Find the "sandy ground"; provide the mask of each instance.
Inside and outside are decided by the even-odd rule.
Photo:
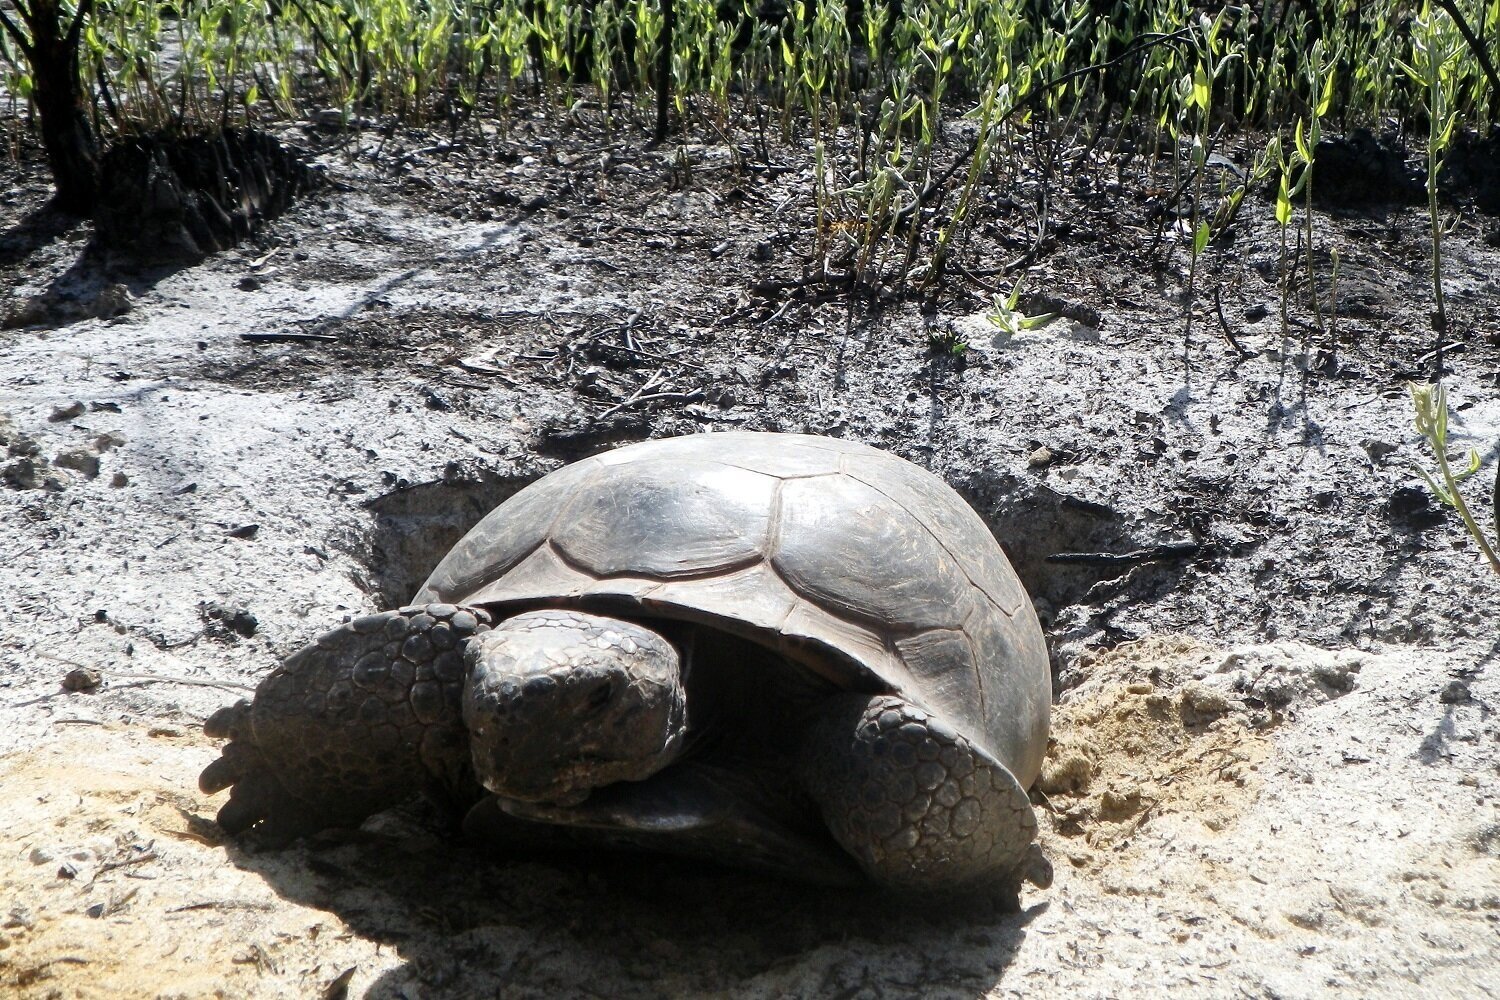
[[[1043,786],[1047,790],[1043,844],[1059,870],[1054,887],[1026,894],[1023,913],[1006,916],[979,902],[948,909],[763,882],[656,861],[639,864],[492,859],[443,843],[410,817],[385,818],[369,833],[272,854],[244,855],[211,824],[215,804],[193,790],[194,773],[215,753],[189,720],[154,722],[104,710],[112,695],[61,695],[48,702],[48,734],[0,764],[8,805],[0,831],[0,885],[6,907],[0,982],[23,997],[307,997],[345,982],[354,996],[966,996],[1183,994],[1225,996],[1484,996],[1494,991],[1500,912],[1500,838],[1492,684],[1471,687],[1472,702],[1443,704],[1416,657],[1326,653],[1297,645],[1214,648],[1187,640],[1147,640],[1099,658],[1090,681],[1063,699]],[[1270,690],[1291,698],[1276,713],[1247,706]]]
[[[366,161],[337,161],[360,190],[312,200],[254,244],[185,270],[142,272],[80,257],[87,227],[62,228],[37,241],[22,224],[46,194],[33,163],[8,167],[0,207],[8,313],[43,321],[0,332],[0,567],[0,989],[20,997],[925,996],[1484,996],[1500,981],[1499,585],[1479,573],[1472,544],[1413,488],[1418,449],[1399,381],[1425,343],[1417,218],[1396,213],[1400,240],[1365,240],[1366,218],[1334,218],[1351,305],[1336,373],[1301,374],[1311,356],[1280,340],[1261,269],[1271,237],[1247,233],[1225,306],[1255,357],[1232,362],[1208,311],[1185,346],[1173,273],[1152,277],[1089,244],[1048,257],[1028,284],[1098,308],[1103,318],[989,344],[974,295],[855,321],[840,303],[747,295],[754,280],[790,271],[799,236],[768,214],[776,192],[727,175],[711,148],[700,148],[696,186],[669,188],[670,159],[621,155],[571,201],[574,148],[548,140],[547,156],[498,158],[487,172],[419,159],[396,175]],[[623,440],[722,427],[806,430],[859,437],[929,465],[965,493],[1005,543],[1049,626],[1061,687],[1050,762],[1035,794],[1058,881],[1007,915],[990,902],[907,901],[806,889],[656,860],[492,858],[446,841],[421,810],[379,817],[358,834],[255,855],[223,840],[194,778],[217,753],[199,722],[339,616],[399,602],[461,530],[511,491],[560,462]],[[1495,461],[1497,348],[1477,332],[1452,360],[1456,437]],[[1480,239],[1488,222],[1465,215],[1452,241],[1455,313],[1476,332],[1500,316],[1499,254]],[[1193,556],[1117,565],[1048,562],[1056,552],[1124,553],[1178,541],[1196,544]],[[928,353],[931,330],[970,330],[966,356]],[[64,691],[63,677],[81,666],[103,674],[96,692]],[[248,342],[242,333],[330,334],[336,341]],[[651,384],[672,399],[607,412]]]

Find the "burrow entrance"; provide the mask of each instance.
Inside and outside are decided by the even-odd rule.
[[[1124,575],[1135,565],[1127,556],[1142,551],[1143,544],[1133,531],[1132,518],[1116,510],[1068,496],[1030,478],[1001,475],[954,483],[962,495],[981,515],[1006,552],[1047,628],[1058,611],[1083,599],[1099,582]],[[368,579],[383,607],[406,605],[436,565],[459,539],[489,512],[542,475],[536,471],[450,468],[437,480],[402,487],[367,503],[374,519],[366,553]]]

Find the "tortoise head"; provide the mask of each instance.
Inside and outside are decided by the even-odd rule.
[[[521,614],[466,642],[464,654],[468,668],[463,700],[463,714],[477,776],[486,789],[504,799],[572,805],[583,801],[594,788],[620,781],[643,780],[670,763],[681,750],[686,729],[686,703],[677,651],[664,638],[634,623],[570,611],[550,610]]]

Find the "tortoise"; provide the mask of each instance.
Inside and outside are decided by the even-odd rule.
[[[448,552],[406,608],[348,620],[286,660],[260,683],[253,698],[219,710],[204,725],[209,736],[230,740],[199,779],[205,793],[233,788],[217,819],[231,835],[250,830],[273,845],[330,827],[351,826],[420,792],[465,812],[464,831],[488,845],[627,847],[680,854],[832,884],[875,883],[902,890],[960,890],[1051,881],[1026,791],[1041,769],[1052,701],[1049,659],[1034,608],[994,536],[961,497],[932,473],[868,445],[808,435],[734,432],[698,434],[630,445],[563,467],[521,490],[486,516]]]

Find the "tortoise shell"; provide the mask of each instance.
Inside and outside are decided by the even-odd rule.
[[[1003,551],[978,515],[942,480],[909,462],[864,444],[806,435],[736,432],[698,434],[631,445],[563,467],[522,490],[486,516],[441,561],[414,599],[516,611],[539,606],[571,607],[639,618],[668,618],[712,626],[768,646],[846,689],[895,692],[936,716],[999,759],[1026,788],[1036,778],[1045,749],[1051,698],[1049,658],[1034,609]]]

